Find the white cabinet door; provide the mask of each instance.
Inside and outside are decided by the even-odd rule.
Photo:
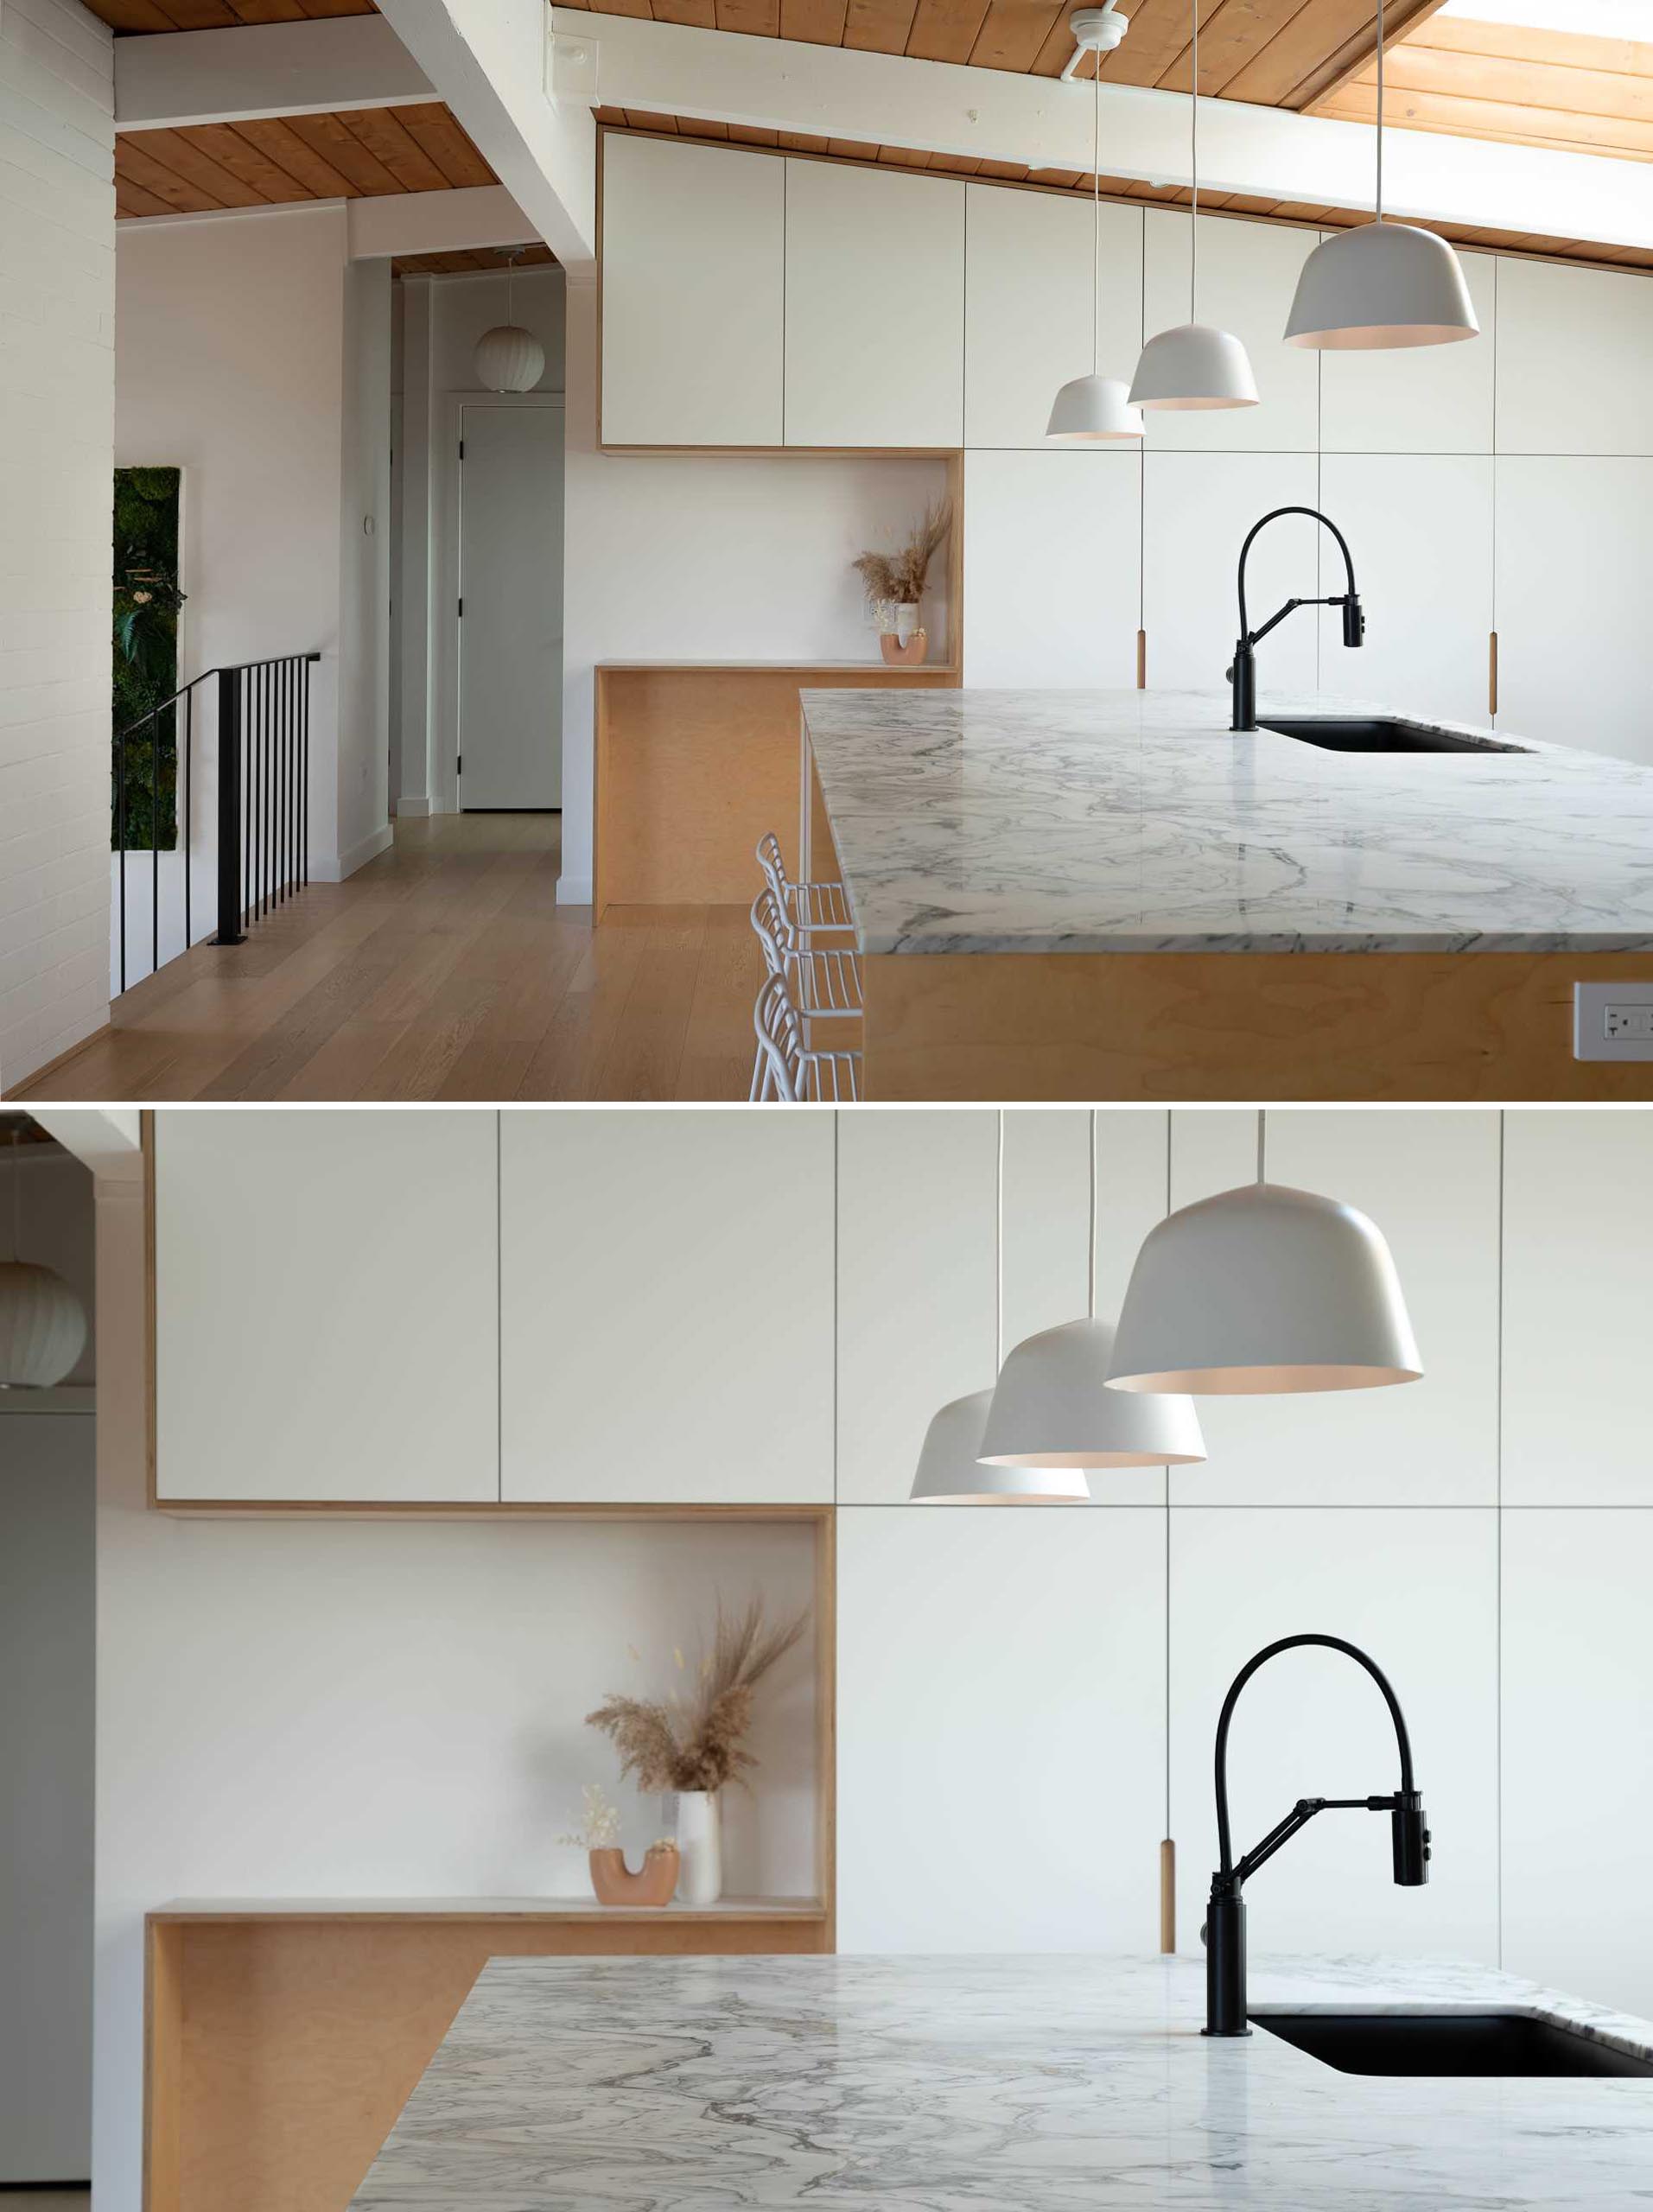
[[[994,1184],[996,1118],[991,1112],[922,1112],[849,1114],[839,1116],[838,1312],[838,1497],[841,1502],[895,1503],[906,1502],[930,1418],[943,1403],[994,1384]]]
[[[786,162],[785,443],[803,447],[958,447],[963,443],[964,184],[905,172],[807,161]]]
[[[1645,1909],[1648,1834],[1653,1824],[1653,1764],[1647,1757],[1648,1592],[1653,1586],[1653,1517],[1644,1510],[1510,1511],[1504,1516],[1502,1638],[1504,1963],[1509,1970],[1640,2016],[1653,2012],[1653,1929]],[[1438,1824],[1437,1864],[1445,1835]]]
[[[1642,275],[1595,270],[1503,257],[1499,257],[1497,442],[1500,453],[1653,454],[1653,387],[1646,365],[1653,353],[1653,285]]]
[[[1136,454],[1048,450],[968,453],[964,466],[965,683],[973,685],[1033,688],[1088,687],[1128,688],[1135,682],[1136,635],[1140,620],[1141,462]]]
[[[608,133],[603,141],[601,435],[607,444],[768,446],[782,440],[785,163],[776,156]]]
[[[1491,1110],[1326,1111],[1281,1109],[1268,1116],[1268,1171],[1270,1179],[1333,1196],[1366,1211],[1389,1241],[1424,1361],[1425,1376],[1416,1382],[1370,1390],[1255,1398],[1202,1397],[1198,1405],[1210,1454],[1206,1465],[1172,1471],[1173,1499],[1239,1505],[1425,1506],[1495,1503],[1497,1496],[1499,1116]],[[1256,1116],[1246,1112],[1183,1112],[1173,1115],[1173,1188],[1179,1206],[1255,1177]]]
[[[1149,1951],[1157,1942],[1159,1842],[1164,1832],[1164,1514],[1150,1508],[1109,1513],[932,1508],[902,1513],[870,1507],[841,1507],[838,1516],[838,1942],[843,1952]]]
[[[1480,329],[1479,337],[1449,345],[1406,349],[1326,350],[1320,353],[1322,448],[1326,453],[1486,454],[1492,452],[1495,372],[1500,340],[1497,327],[1497,261],[1486,254],[1459,255]]]
[[[496,1117],[478,1112],[159,1112],[155,1123],[157,1491],[160,1500],[494,1503],[499,1497]]]
[[[1102,207],[1099,257],[1090,203],[1065,196],[970,184],[966,200],[965,444],[969,447],[1042,447],[1052,402],[1059,385],[1093,369],[1093,258],[1099,270],[1097,352],[1100,373],[1130,381],[1141,343],[1142,212],[1109,205]]]
[[[1359,697],[1406,713],[1440,715],[1485,726],[1491,719],[1488,679],[1489,639],[1493,625],[1493,462],[1489,456],[1326,454],[1321,462],[1319,505],[1348,537],[1367,620],[1365,643],[1357,652],[1343,648],[1338,609],[1320,609],[1320,688],[1329,693]],[[1340,556],[1329,542],[1321,553],[1322,591],[1343,589]]]
[[[1409,1727],[1415,1770],[1435,1842],[1427,1886],[1400,1889],[1391,1883],[1389,1821],[1365,1811],[1328,1811],[1312,1821],[1257,1879],[1249,1903],[1253,1950],[1497,1957],[1497,1516],[1495,1509],[1396,1510],[1172,1508],[1170,1539],[1171,1754],[1173,1829],[1178,1847],[1179,1948],[1195,1952],[1217,1857],[1212,1765],[1215,1728],[1224,1693],[1243,1663],[1272,1641],[1300,1632],[1331,1632],[1365,1649],[1392,1681]],[[1361,1668],[1337,1651],[1306,1648],[1271,1659],[1247,1685],[1235,1710],[1229,1745],[1228,1779],[1235,1854],[1249,1850],[1304,1796],[1361,1796],[1393,1791],[1399,1779],[1395,1734],[1379,1691]]]
[[[1645,1363],[1653,1335],[1653,1278],[1647,1258],[1653,1233],[1653,1114],[1512,1110],[1504,1116],[1504,1498],[1507,1504],[1553,1506],[1653,1503],[1653,1461],[1641,1422]]]
[[[1496,610],[1499,642],[1499,728],[1653,763],[1653,627],[1646,618],[1646,579],[1653,563],[1653,459],[1501,457],[1497,461]]]
[[[1237,632],[1237,569],[1241,546],[1251,525],[1278,505],[1317,504],[1318,461],[1313,454],[1149,454],[1144,457],[1143,626],[1147,633],[1147,682],[1149,689],[1222,690]],[[1247,575],[1250,617],[1255,628],[1290,596],[1312,597],[1326,588],[1318,579],[1331,574],[1319,543],[1326,534],[1304,516],[1287,516],[1270,524],[1256,543]],[[1265,707],[1272,692],[1316,688],[1317,629],[1310,609],[1292,614],[1258,649],[1258,686]]]
[[[1215,216],[1198,218],[1198,320],[1236,334],[1249,352],[1262,404],[1249,408],[1208,410],[1147,410],[1148,451],[1315,451],[1319,437],[1319,366],[1314,351],[1286,346],[1282,336],[1303,262],[1319,241],[1315,232]],[[1188,322],[1192,219],[1185,213],[1153,207],[1145,212],[1144,338]]]
[[[672,1111],[505,1114],[500,1129],[502,1496],[505,1501],[753,1504],[831,1501],[834,1117]]]

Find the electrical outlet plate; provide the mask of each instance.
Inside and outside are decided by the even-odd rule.
[[[1580,1061],[1653,1062],[1653,982],[1617,983],[1576,982],[1574,988],[1574,1058]]]

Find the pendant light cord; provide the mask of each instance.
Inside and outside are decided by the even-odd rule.
[[[995,1377],[996,1381],[1003,1357],[1003,1269],[1002,1260],[1005,1125],[1004,1109],[1000,1108],[997,1117],[995,1184]]]
[[[1191,152],[1192,200],[1191,204],[1191,291],[1190,325],[1197,323],[1198,207],[1198,107],[1199,94],[1198,42],[1200,0],[1192,0],[1192,49]]]
[[[1093,376],[1099,375],[1100,227],[1099,129],[1100,125],[1100,70],[1102,56],[1099,51],[1094,58],[1093,75]]]
[[[1097,1148],[1098,1125],[1097,1110],[1093,1106],[1090,1114],[1088,1286],[1088,1317],[1096,1319],[1098,1227]]]
[[[1376,168],[1374,221],[1383,221],[1383,137],[1384,50],[1383,0],[1376,0]]]

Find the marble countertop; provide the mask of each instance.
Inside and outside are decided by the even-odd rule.
[[[863,952],[1636,950],[1653,949],[1653,770],[1615,758],[1420,715],[1408,721],[1524,752],[1362,756],[1329,751],[1281,734],[1230,733],[1228,692],[803,690],[802,713]],[[1265,696],[1260,714],[1385,714],[1394,710],[1355,699],[1277,692]]]
[[[824,2212],[1507,2212],[1507,2208],[1625,2207],[1653,2201],[1653,2080],[1402,2079],[1343,2075],[1262,2031],[1231,2043],[1203,2039],[1203,1961],[1071,1956],[493,1960],[486,1967],[355,2197],[351,2212],[703,2212],[795,2205]],[[1528,2010],[1653,2056],[1653,2026],[1472,1965],[1349,1958],[1252,1962],[1254,2009]]]

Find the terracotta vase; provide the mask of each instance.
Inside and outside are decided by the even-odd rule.
[[[887,664],[903,666],[924,664],[927,650],[927,632],[919,627],[905,643],[895,634],[881,633],[880,643],[883,659]]]
[[[591,1877],[597,1900],[605,1906],[663,1907],[670,1903],[677,1887],[679,1868],[679,1853],[674,1846],[652,1847],[646,1853],[641,1869],[634,1873],[627,1868],[624,1851],[614,1847],[591,1850],[588,1855]]]

